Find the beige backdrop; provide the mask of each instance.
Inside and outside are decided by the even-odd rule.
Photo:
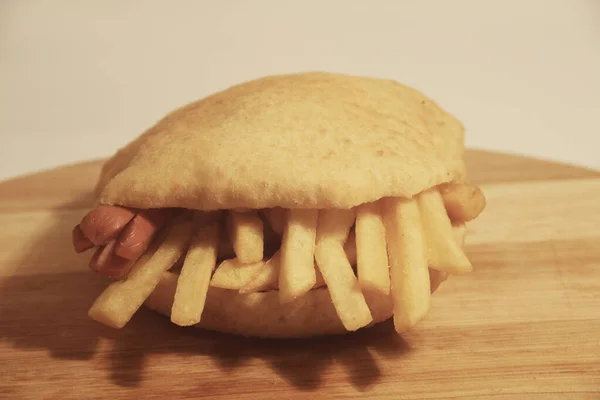
[[[590,0],[466,1],[351,1],[335,0],[273,1],[154,1],[0,0],[0,179],[54,165],[108,155],[171,108],[239,81],[266,74],[305,70],[327,70],[394,78],[418,87],[460,117],[468,128],[468,146],[518,152],[600,168],[600,94],[600,1]]]

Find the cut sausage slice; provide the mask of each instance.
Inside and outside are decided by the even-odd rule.
[[[97,249],[90,261],[89,267],[96,272],[109,278],[122,279],[126,277],[133,264],[133,261],[125,259],[116,255],[114,251],[117,242],[114,240],[108,244]]]
[[[124,207],[102,205],[89,212],[73,230],[72,235],[73,246],[76,252],[80,253],[94,247],[99,246],[90,261],[89,267],[98,273],[109,277],[121,279],[127,275],[134,261],[136,261],[146,249],[158,231],[163,227],[165,223],[175,212],[171,209],[163,209],[143,210],[136,215],[135,211]]]
[[[143,210],[135,216],[127,225],[118,236],[117,244],[115,248],[115,253],[120,257],[129,260],[136,261],[144,252],[157,232],[161,229],[172,214],[172,210],[162,209]]]
[[[115,206],[99,206],[88,213],[82,220],[80,224],[80,228],[83,233],[93,244],[98,246],[107,244],[111,240],[116,238],[119,233],[135,216],[135,211],[123,207]]]
[[[85,235],[81,229],[80,225],[76,225],[72,232],[72,240],[74,248],[77,253],[81,253],[86,251],[94,247],[94,245]]]

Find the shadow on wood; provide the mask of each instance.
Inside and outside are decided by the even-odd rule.
[[[381,357],[397,357],[410,349],[408,344],[396,334],[389,322],[350,335],[299,340],[270,340],[246,338],[175,326],[168,319],[145,309],[140,310],[126,327],[120,330],[114,330],[100,325],[87,316],[87,309],[107,285],[107,281],[88,270],[85,264],[71,265],[82,261],[70,254],[71,229],[86,211],[64,212],[72,208],[79,209],[90,197],[85,194],[81,199],[68,204],[58,204],[52,212],[52,221],[32,239],[28,249],[20,260],[15,260],[14,270],[24,273],[0,278],[0,339],[14,347],[25,349],[47,350],[55,360],[85,360],[92,364],[116,384],[126,387],[136,387],[142,385],[145,379],[156,379],[145,373],[149,363],[159,363],[167,357],[171,364],[179,363],[188,376],[194,373],[194,363],[213,363],[217,373],[229,374],[246,369],[244,376],[255,374],[251,364],[263,363],[288,384],[300,390],[314,390],[318,388],[329,366],[335,363],[347,371],[348,381],[359,391],[367,390],[378,382],[381,372],[377,359]],[[29,274],[25,268],[35,263],[37,272],[48,265],[48,274]],[[204,392],[211,377],[198,375],[195,379]],[[58,251],[42,252],[50,256],[43,258],[38,253],[49,246],[58,247]],[[19,376],[9,374],[8,380],[18,380]]]

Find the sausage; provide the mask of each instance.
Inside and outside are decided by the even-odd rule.
[[[90,261],[89,266],[91,269],[100,274],[111,278],[122,279],[126,277],[134,263],[133,261],[125,259],[116,255],[114,251],[116,244],[116,240],[112,240],[108,244],[97,249]]]
[[[72,232],[72,240],[74,248],[77,253],[81,253],[86,251],[94,247],[94,245],[85,235],[81,229],[80,225],[76,225]]]
[[[80,228],[84,235],[95,245],[104,245],[117,236],[121,231],[134,217],[136,213],[132,210],[127,208],[116,206],[99,206],[88,213],[82,220],[80,224]]]
[[[100,206],[90,211],[84,218],[79,225],[75,226],[72,232],[72,241],[76,252],[80,253],[98,246],[96,251],[90,260],[89,267],[100,274],[113,278],[121,279],[126,277],[133,264],[146,249],[152,239],[172,214],[172,210],[145,210],[138,213],[134,210],[118,206]]]
[[[115,253],[121,258],[134,261],[138,259],[145,251],[155,235],[157,231],[161,229],[172,214],[172,210],[158,209],[140,211],[127,225],[121,232],[118,237],[117,244],[115,248]]]

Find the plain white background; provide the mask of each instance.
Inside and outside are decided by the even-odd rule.
[[[268,74],[310,70],[325,70],[397,79],[420,89],[459,117],[467,127],[467,144],[471,147],[513,152],[600,168],[600,10],[600,0],[412,1],[305,0],[154,1],[0,0],[0,179],[76,161],[107,156],[173,108],[243,80]]]

